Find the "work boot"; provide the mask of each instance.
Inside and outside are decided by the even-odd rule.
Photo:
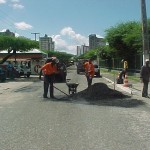
[[[54,95],[51,95],[50,98],[55,98]]]
[[[49,98],[47,96],[43,94],[43,98]]]

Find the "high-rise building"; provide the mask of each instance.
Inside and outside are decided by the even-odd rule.
[[[80,56],[81,54],[81,50],[80,46],[77,46],[77,56]]]
[[[89,36],[89,49],[91,49],[89,50],[94,49],[101,46],[105,46],[106,44],[106,43],[102,37],[98,37],[96,34],[92,34],[90,35]]]
[[[77,56],[79,56],[85,53],[89,50],[89,46],[83,45],[79,46],[77,46]]]
[[[6,31],[2,32],[0,32],[0,35],[5,36],[11,36],[15,37],[15,33],[9,31],[11,30],[7,29]]]
[[[44,37],[40,37],[39,40],[39,46],[41,50],[47,50],[54,51],[55,46],[55,42],[51,39],[53,38],[47,36],[47,35],[46,33]]]

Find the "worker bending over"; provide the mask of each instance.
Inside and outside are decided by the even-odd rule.
[[[44,91],[43,98],[49,98],[47,97],[49,86],[50,84],[50,97],[53,98],[54,98],[54,89],[53,85],[55,77],[55,74],[58,73],[57,63],[58,63],[56,58],[51,59],[47,60],[46,64],[44,65],[43,65],[41,69],[44,75]],[[39,78],[41,78],[40,76]]]

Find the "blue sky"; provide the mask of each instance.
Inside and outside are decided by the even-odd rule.
[[[76,46],[85,44],[88,45],[88,36],[91,34],[96,34],[100,36],[105,37],[105,30],[120,23],[130,21],[141,21],[141,0],[0,0],[0,31],[5,31],[3,30],[8,29],[13,32],[20,36],[24,36],[31,39],[35,39],[34,33],[40,33],[41,38],[46,34],[51,37],[52,37],[55,42],[55,47],[57,51],[61,51],[61,50],[65,51],[69,53],[76,54]],[[150,18],[150,6],[150,0],[146,0],[147,12],[147,17]],[[39,37],[37,34],[37,41]]]

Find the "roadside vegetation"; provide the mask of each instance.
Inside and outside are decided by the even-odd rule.
[[[121,60],[123,59],[128,61],[128,65],[129,69],[140,69],[140,68],[142,64],[142,57],[143,53],[142,42],[142,29],[141,22],[131,21],[129,21],[129,22],[117,24],[116,26],[110,28],[105,31],[106,35],[104,40],[106,41],[107,45],[105,46],[98,47],[95,49],[89,51],[83,55],[77,58],[87,59],[90,58],[96,59],[99,58],[100,66],[112,68],[117,68],[122,67]],[[148,19],[148,31],[150,34],[150,19]],[[114,59],[114,63],[113,65],[113,61]]]
[[[32,49],[33,48],[39,48],[39,43],[36,41],[31,40],[26,38],[20,37],[3,36],[2,36],[0,36],[0,51],[6,50],[8,51],[8,55],[5,55],[7,56],[3,58],[0,62],[0,64],[3,64],[7,59],[16,54],[17,51],[22,52],[26,52]]]
[[[3,64],[8,59],[12,56],[16,54],[16,52],[26,52],[34,48],[40,49],[39,48],[39,42],[34,40],[32,40],[22,37],[18,37],[4,36],[0,36],[0,51],[7,50],[8,54],[9,55],[5,55],[7,56],[3,58],[0,62],[0,64]],[[72,58],[73,60],[73,57],[74,55],[63,52],[53,51],[48,51],[44,50],[43,52],[47,53],[49,57],[55,56],[56,57],[61,61],[68,63]]]
[[[45,52],[50,56],[55,56],[59,59],[63,61],[67,62],[71,59],[75,60],[80,59],[86,59],[91,58],[94,60],[99,59],[100,66],[107,68],[118,68],[122,66],[123,65],[119,62],[123,59],[128,61],[128,65],[129,69],[140,69],[142,62],[142,32],[141,22],[135,21],[128,21],[130,22],[121,23],[108,29],[105,31],[106,35],[104,39],[105,42],[107,43],[106,46],[101,46],[89,51],[83,55],[76,57],[71,54],[68,54],[64,52],[59,52],[55,51],[53,52],[43,51]],[[10,56],[14,55],[17,51],[24,52],[31,50],[33,48],[39,48],[39,42],[28,39],[27,38],[19,37],[0,36],[0,51],[4,50],[8,50],[8,54],[0,63],[0,64],[4,63]],[[148,31],[150,34],[150,19],[148,19]]]
[[[49,57],[53,57],[54,56],[58,58],[60,62],[62,62],[66,64],[69,64],[69,62],[74,61],[75,57],[73,54],[69,54],[65,52],[51,51],[43,50],[43,52],[47,53]]]

